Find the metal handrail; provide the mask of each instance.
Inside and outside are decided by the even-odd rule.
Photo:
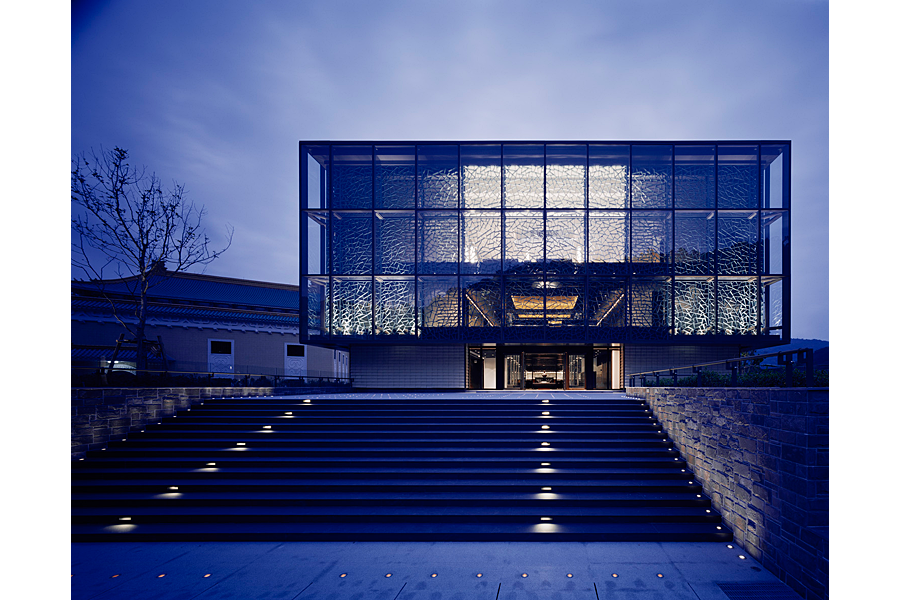
[[[332,375],[310,375],[300,376],[281,374],[260,370],[256,372],[218,372],[205,370],[142,369],[129,368],[125,369],[110,369],[108,374],[114,374],[119,371],[135,375],[139,374],[154,376],[164,379],[181,376],[191,378],[200,382],[214,379],[221,380],[227,379],[231,381],[232,387],[253,379],[265,378],[273,381],[272,387],[277,387],[280,382],[299,380],[308,385],[328,384],[345,385],[352,385],[352,379],[348,377],[340,377]],[[71,366],[72,372],[83,371],[93,374],[100,374],[100,369],[95,366],[76,366]]]
[[[631,387],[635,387],[635,378],[640,376],[641,386],[645,386],[647,377],[650,376],[655,377],[658,386],[661,374],[666,374],[673,377],[673,381],[677,386],[678,371],[688,369],[697,374],[697,387],[701,387],[703,369],[707,367],[724,364],[726,369],[731,369],[731,386],[737,386],[738,375],[742,372],[743,362],[760,360],[777,356],[777,364],[785,366],[785,387],[793,387],[793,369],[795,361],[792,356],[796,355],[796,364],[805,366],[805,373],[806,387],[812,387],[814,381],[813,350],[809,348],[788,350],[772,353],[734,358],[673,368],[662,369],[633,373],[626,375],[630,382]]]

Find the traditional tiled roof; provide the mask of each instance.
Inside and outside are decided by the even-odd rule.
[[[255,281],[188,273],[177,273],[160,276],[154,276],[156,280],[149,291],[150,298],[154,300],[185,300],[200,304],[226,305],[299,311],[299,286]],[[103,289],[109,294],[120,295],[130,295],[135,278],[104,281]],[[73,294],[91,294],[96,292],[97,287],[93,282],[81,281],[72,281]]]

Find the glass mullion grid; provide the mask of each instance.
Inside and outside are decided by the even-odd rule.
[[[757,228],[757,238],[755,262],[756,272],[756,291],[757,295],[756,318],[756,334],[761,336],[762,330],[762,309],[763,297],[761,283],[763,268],[762,259],[764,255],[763,251],[762,232],[762,193],[761,168],[762,159],[761,152],[761,145],[756,144],[757,168],[757,204],[756,208]]]
[[[501,308],[500,333],[500,342],[505,341],[506,335],[506,316],[505,312],[506,302],[506,296],[505,291],[506,285],[505,264],[506,246],[505,242],[506,238],[506,220],[505,216],[506,206],[505,174],[504,163],[505,144],[500,144],[500,192],[501,196],[500,217],[501,225],[500,262],[500,304]]]
[[[713,265],[714,283],[713,288],[714,310],[714,315],[713,334],[718,336],[719,330],[719,296],[718,292],[719,274],[719,238],[718,234],[719,224],[718,163],[719,147],[717,143],[714,147],[714,180],[713,184],[714,188],[714,233],[713,256]]]
[[[334,288],[333,274],[334,266],[334,243],[330,239],[328,245],[328,288],[327,292],[328,300],[328,333],[327,337],[331,338],[333,334],[333,312],[334,302],[333,298]],[[333,219],[333,196],[334,166],[333,145],[329,145],[329,164],[332,170],[332,176],[327,179],[327,209],[328,207],[327,220],[328,228],[326,232],[326,236],[331,236],[334,230]]]
[[[377,250],[376,237],[375,199],[376,173],[375,169],[376,147],[373,143],[371,147],[371,163],[372,175],[371,179],[372,183],[370,191],[371,196],[370,200],[371,204],[371,234],[372,238],[371,243],[372,249],[370,282],[371,296],[371,333],[369,337],[374,341],[376,338],[376,287],[375,283],[376,275],[376,264],[375,255]]]
[[[671,144],[670,173],[671,184],[670,188],[671,222],[669,262],[670,298],[670,322],[668,326],[668,334],[671,338],[675,333],[675,275],[674,271],[675,251],[675,230],[676,222],[675,203],[674,199],[676,186],[676,182],[674,173],[675,169],[675,151],[676,144]]]
[[[419,281],[419,274],[418,270],[419,258],[418,250],[419,232],[419,203],[418,199],[419,179],[418,161],[419,151],[419,144],[414,144],[414,167],[413,184],[414,192],[413,247],[413,261],[414,265],[413,284],[413,297],[414,329],[415,337],[418,341],[420,332],[419,321],[418,291]]]

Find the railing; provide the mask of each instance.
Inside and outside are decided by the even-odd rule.
[[[352,386],[352,380],[347,377],[338,377],[328,374],[309,374],[302,376],[288,374],[271,369],[256,369],[234,373],[228,373],[199,370],[180,370],[121,368],[103,369],[92,366],[72,366],[72,387],[271,387]]]
[[[655,378],[655,386],[660,386],[660,377],[665,374],[671,377],[673,385],[678,387],[678,377],[689,378],[696,374],[694,385],[701,387],[704,382],[704,374],[707,374],[707,383],[718,385],[728,384],[729,382],[718,380],[710,383],[709,373],[719,374],[708,368],[723,364],[726,371],[730,370],[730,387],[737,387],[742,375],[768,370],[759,363],[768,358],[776,357],[778,366],[783,368],[783,387],[794,387],[794,364],[804,370],[802,387],[816,387],[817,377],[813,361],[813,349],[805,348],[765,354],[744,356],[723,360],[672,368],[633,373],[626,375],[631,387],[635,387],[635,378],[640,378],[640,387],[645,387],[649,378]],[[754,363],[748,371],[743,364],[748,362]],[[688,369],[690,374],[679,374]]]

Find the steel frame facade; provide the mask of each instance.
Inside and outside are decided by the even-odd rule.
[[[790,341],[790,141],[660,141],[300,142],[301,258],[301,340],[324,345],[375,344],[573,344],[623,342],[657,344],[735,344],[751,347],[772,346]]]

